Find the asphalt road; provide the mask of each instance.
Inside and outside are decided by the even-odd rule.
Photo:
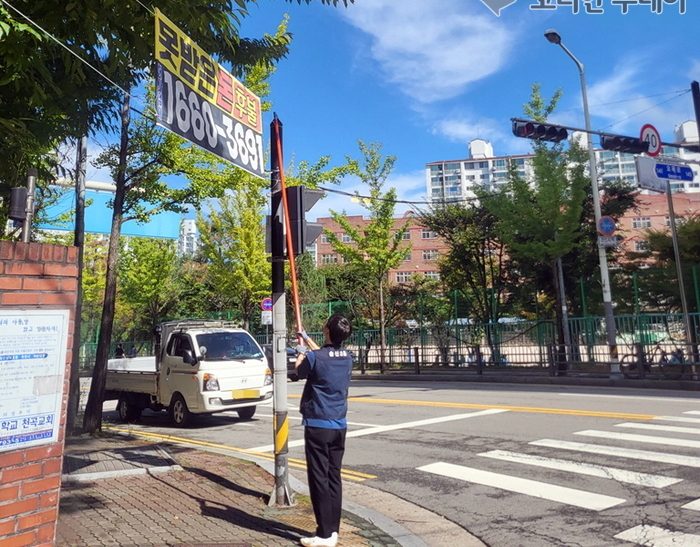
[[[687,545],[700,546],[700,395],[686,392],[610,388],[428,382],[387,382],[362,380],[352,382],[348,435],[345,460],[345,478],[392,493],[438,513],[466,528],[490,546],[517,546]],[[145,412],[140,422],[129,428],[148,435],[182,437],[205,444],[272,457],[272,408],[260,407],[253,421],[242,421],[233,413],[198,418],[192,427],[184,430],[170,427],[166,415]],[[303,478],[303,430],[297,410],[302,382],[288,384],[290,413],[290,473]],[[114,412],[106,412],[105,420],[117,420]]]

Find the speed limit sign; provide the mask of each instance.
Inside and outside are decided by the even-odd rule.
[[[640,133],[640,140],[648,142],[649,146],[647,154],[650,156],[654,157],[659,155],[661,151],[661,138],[657,129],[652,124],[646,124],[642,126]]]

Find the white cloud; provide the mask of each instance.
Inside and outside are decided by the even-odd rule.
[[[363,0],[342,12],[350,23],[370,36],[372,40],[370,55],[379,63],[389,82],[398,85],[401,91],[419,103],[429,103],[454,97],[463,92],[467,85],[491,75],[502,67],[513,40],[510,32],[493,18],[472,13],[482,7],[475,3],[468,4],[444,0]]]
[[[632,135],[637,135],[641,126],[645,123],[653,123],[660,131],[663,138],[673,140],[673,127],[687,119],[692,112],[692,104],[682,85],[667,79],[663,87],[649,86],[648,71],[642,59],[628,59],[623,63],[619,64],[610,76],[594,83],[589,88],[588,96],[594,129]]]

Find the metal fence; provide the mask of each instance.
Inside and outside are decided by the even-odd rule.
[[[346,345],[353,353],[357,368],[364,370],[396,370],[419,371],[424,368],[476,370],[480,373],[507,368],[529,371],[543,370],[551,374],[610,374],[610,357],[604,321],[601,317],[569,318],[571,347],[557,344],[556,329],[553,321],[513,321],[501,323],[428,325],[421,328],[386,328],[386,343],[382,357],[379,329],[356,328]],[[626,376],[646,378],[696,378],[695,369],[700,363],[698,356],[698,341],[700,337],[700,314],[690,314],[693,336],[691,343],[686,343],[685,325],[682,314],[640,314],[616,316],[617,347],[619,359]],[[114,341],[109,355],[113,357],[118,343],[127,355],[152,355],[152,340]],[[88,343],[81,347],[81,369],[91,369],[94,363],[96,344]],[[271,343],[270,330],[253,335],[260,344]],[[308,333],[321,345],[324,339],[321,332]]]

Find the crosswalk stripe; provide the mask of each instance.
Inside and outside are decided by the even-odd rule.
[[[614,536],[617,539],[630,542],[637,545],[653,547],[697,547],[700,543],[700,535],[682,533],[668,530],[660,527],[648,525],[640,525],[622,532]]]
[[[689,467],[700,468],[700,458],[696,457],[679,454],[671,454],[642,450],[594,444],[555,440],[551,439],[542,439],[528,443],[531,445],[547,447],[602,455],[606,455],[662,463],[685,466]]]
[[[691,410],[693,411],[688,411],[684,412],[684,414],[699,415],[700,415],[700,411],[698,410]]]
[[[662,432],[681,433],[695,435],[700,435],[700,428],[658,425],[652,424],[626,422],[628,423],[615,424],[616,427],[639,429]]]
[[[661,488],[683,481],[681,479],[637,472],[611,467],[533,455],[499,450],[488,451],[477,455],[499,460],[570,472],[590,476],[600,477],[615,480],[620,482],[655,488]]]
[[[437,462],[417,468],[419,470],[447,477],[513,492],[592,510],[599,511],[624,503],[624,499],[618,498],[527,479],[441,462]]]
[[[630,441],[651,444],[659,444],[669,446],[696,448],[700,448],[700,441],[689,440],[677,438],[671,438],[646,435],[629,434],[594,430],[586,430],[573,433],[576,435],[586,436],[599,438]]]
[[[693,423],[700,424],[700,418],[677,417],[675,416],[657,416],[653,418],[656,421],[666,421],[682,423]]]
[[[375,426],[363,429],[347,431],[346,438],[357,437],[417,427],[423,427],[427,425],[433,425],[447,422],[493,415],[503,413],[509,411],[502,409],[488,409],[479,411],[445,416],[415,421],[383,426]],[[274,445],[265,445],[248,449],[255,452],[269,452],[274,450]],[[288,442],[288,448],[305,446],[304,438]]]
[[[700,498],[682,506],[683,509],[687,509],[696,511],[700,511]]]

